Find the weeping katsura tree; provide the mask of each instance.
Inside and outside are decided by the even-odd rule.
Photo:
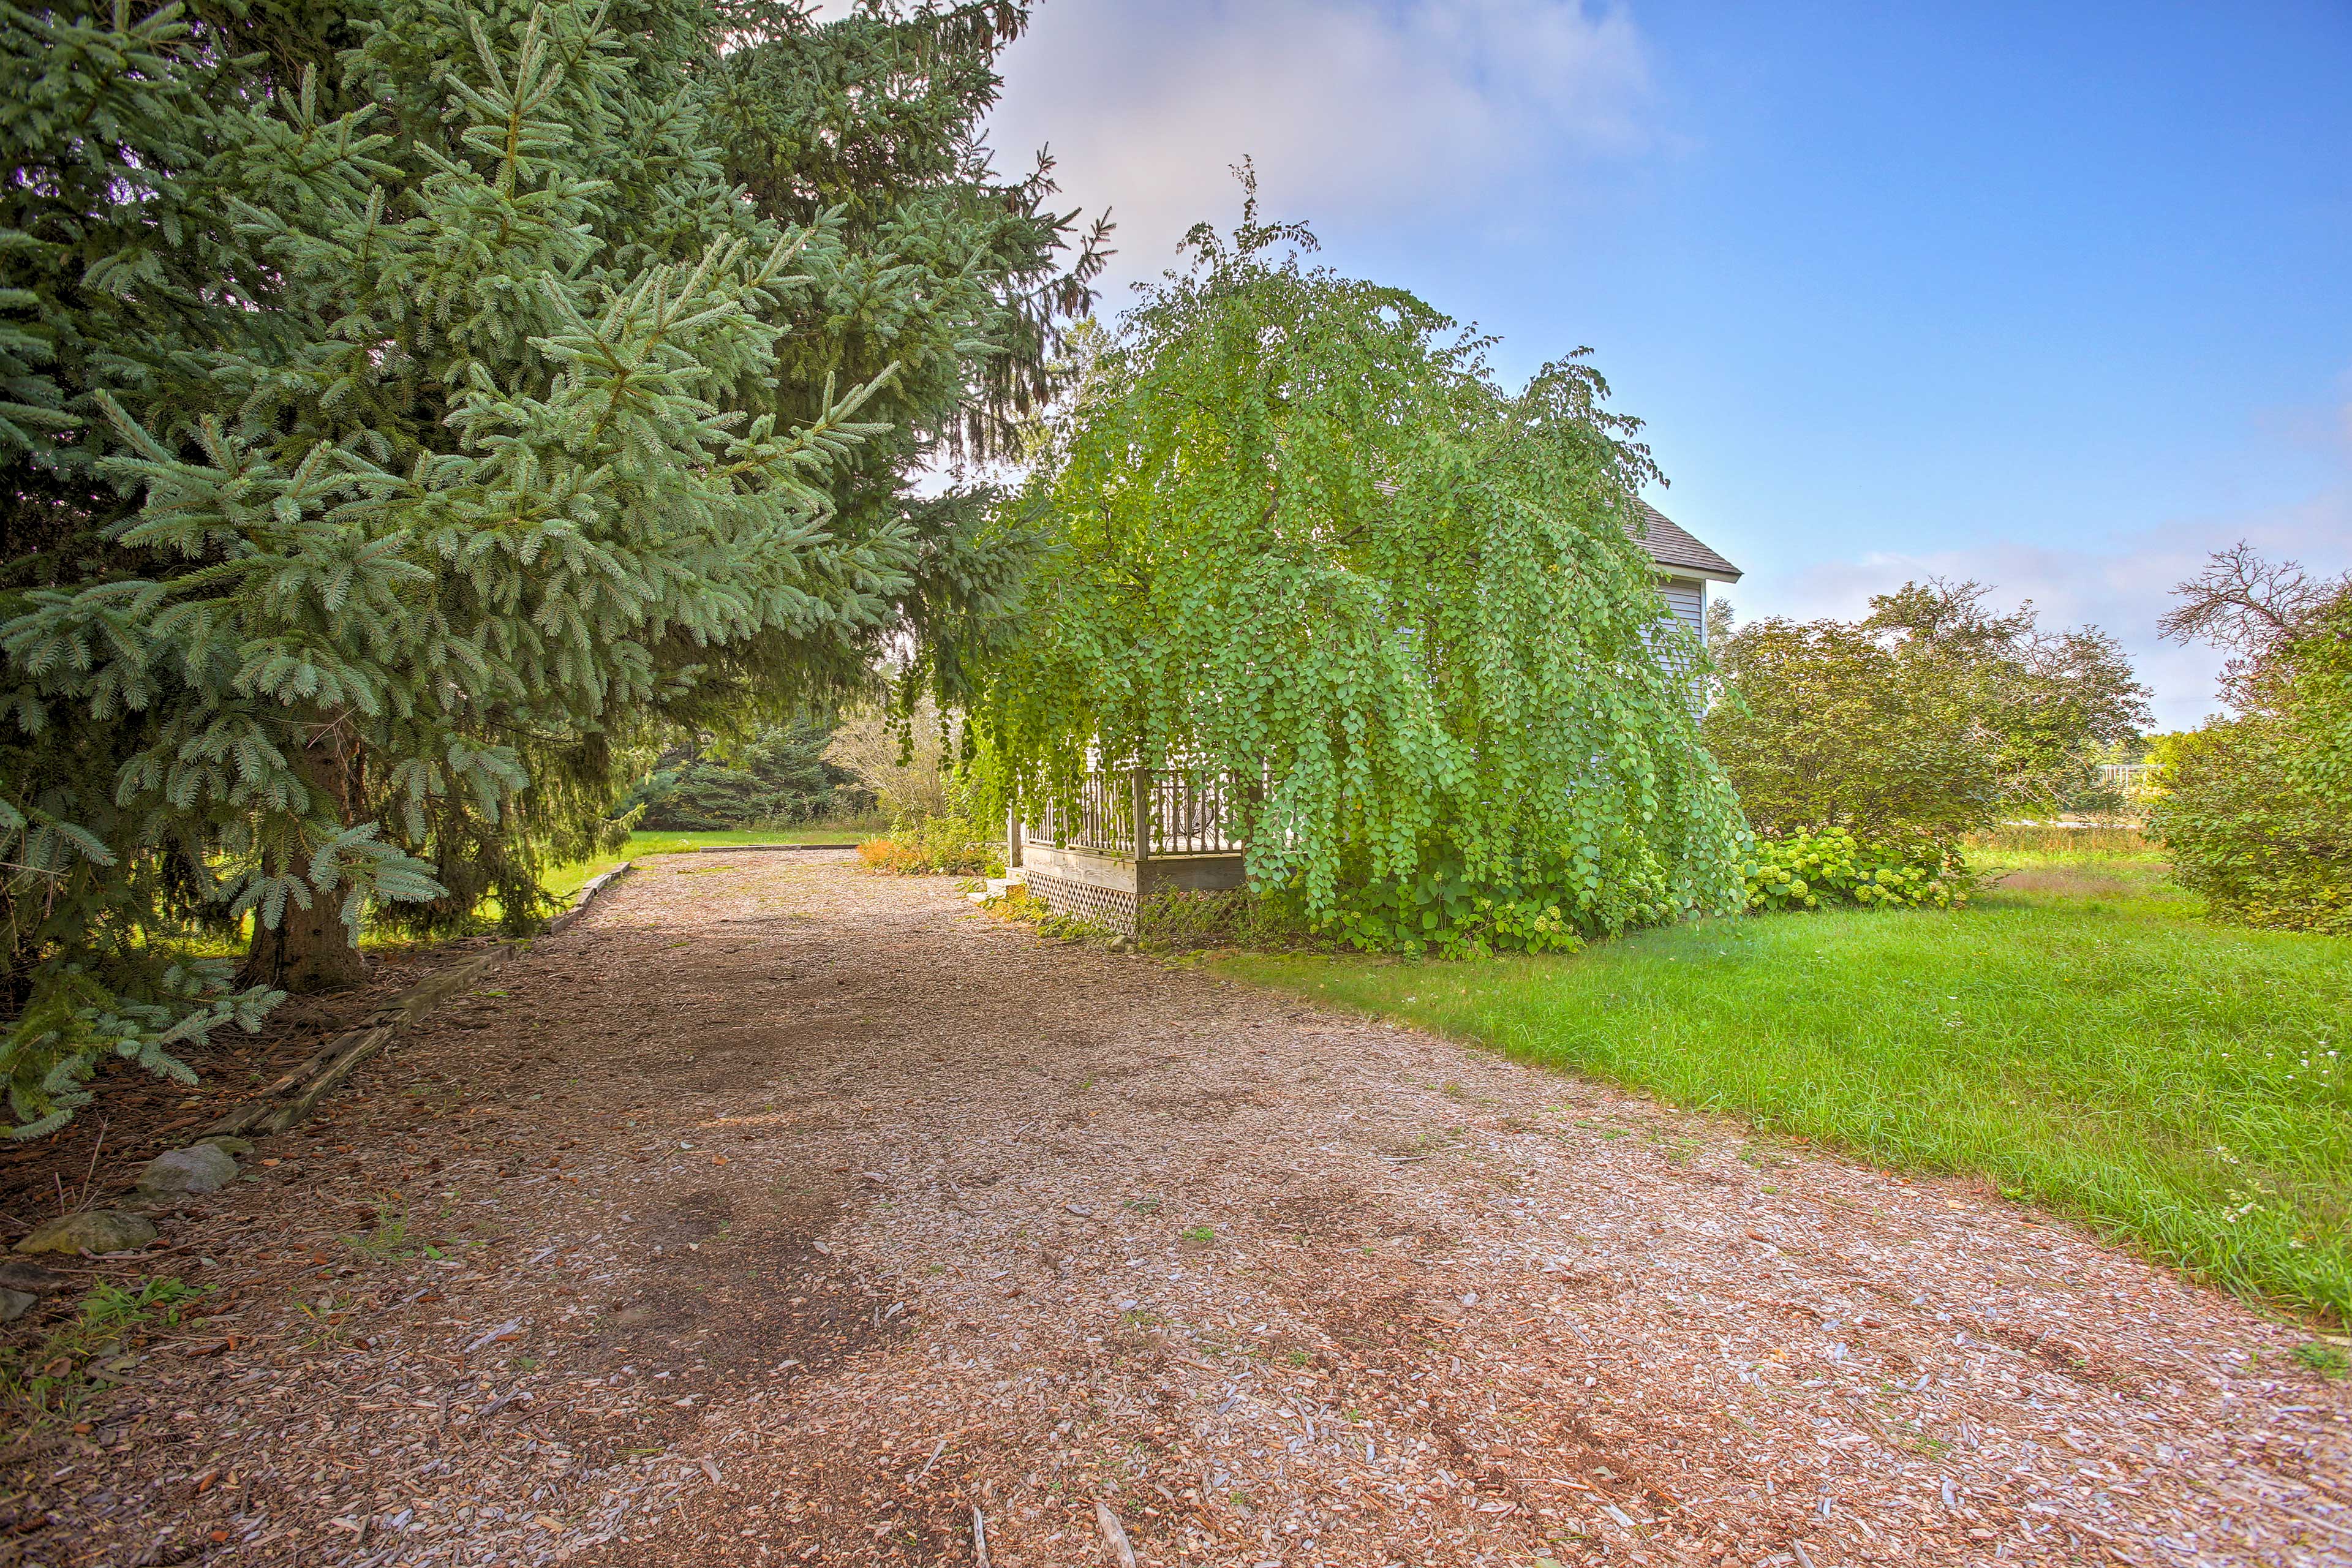
[[[1202,226],[1187,238],[1191,267],[1148,291],[1114,335],[1091,342],[1074,399],[1041,435],[1029,487],[1006,517],[1050,542],[1027,590],[1026,636],[1002,666],[978,710],[986,756],[1006,789],[1031,804],[1070,799],[1089,768],[1181,767],[1233,777],[1252,887],[1363,947],[1462,951],[1569,946],[1580,935],[1741,907],[1744,823],[1732,790],[1698,741],[1693,688],[1705,651],[1666,621],[1650,563],[1628,532],[1637,487],[1654,471],[1633,420],[1603,411],[1604,383],[1579,356],[1549,365],[1516,395],[1494,383],[1478,340],[1411,294],[1300,264],[1313,239],[1302,226],[1260,223],[1253,200],[1230,239]]]

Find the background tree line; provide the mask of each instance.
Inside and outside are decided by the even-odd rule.
[[[1930,891],[1958,884],[1963,839],[2008,820],[2051,820],[2097,799],[2091,780],[2102,761],[2148,759],[2156,774],[2146,826],[2171,856],[2175,877],[2223,918],[2286,928],[2352,932],[2352,575],[2324,580],[2241,546],[2216,554],[2199,576],[2179,585],[2160,628],[2174,639],[2208,641],[2230,653],[2220,695],[2233,711],[2189,731],[2148,738],[2147,694],[2114,638],[2095,628],[2042,629],[2030,604],[2007,616],[1989,610],[1981,584],[1930,581],[1875,597],[1860,621],[1768,619],[1737,626],[1720,603],[1709,632],[1720,687],[1706,721],[1706,741],[1733,780],[1759,841],[1759,893],[1775,904],[1793,866],[1812,902],[1865,900],[1892,881]]]

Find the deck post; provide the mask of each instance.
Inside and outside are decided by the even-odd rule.
[[[1148,889],[1148,865],[1150,854],[1150,772],[1147,767],[1139,766],[1134,770],[1131,785],[1133,856],[1136,895],[1139,904]]]
[[[1008,803],[1006,810],[1006,842],[1005,863],[1008,872],[1022,867],[1022,831],[1017,804]]]

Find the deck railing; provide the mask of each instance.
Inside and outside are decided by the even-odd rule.
[[[1023,830],[1028,840],[1131,858],[1147,858],[1180,855],[1232,855],[1243,852],[1235,810],[1246,785],[1234,775],[1205,769],[1171,768],[1089,774],[1069,811],[1049,804]],[[1147,826],[1139,857],[1134,826],[1139,806]]]
[[[1041,843],[1128,857],[1134,855],[1134,795],[1127,776],[1092,773],[1086,778],[1069,811],[1048,802],[1038,814],[1038,819],[1024,826],[1025,837]]]
[[[1148,783],[1150,837],[1147,849],[1151,856],[1187,854],[1239,854],[1244,847],[1238,836],[1237,807],[1243,785],[1233,775],[1202,770],[1154,770]]]

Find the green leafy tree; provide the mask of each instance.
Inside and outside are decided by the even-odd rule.
[[[1867,841],[1916,830],[1945,842],[1995,821],[2001,800],[1994,736],[1942,664],[1911,658],[1863,626],[1832,620],[1801,623],[1775,617],[1741,624],[1717,647],[1726,694],[1707,713],[1706,738],[1735,784],[1748,820],[1759,835],[1776,838],[1816,826],[1847,826]]]
[[[375,0],[343,7],[228,0],[147,14],[68,0],[39,10],[0,6],[9,93],[0,103],[0,442],[7,539],[0,591],[0,933],[5,940],[0,1072],[29,1128],[54,1126],[108,1052],[181,1075],[176,1048],[293,989],[352,981],[362,914],[430,931],[459,923],[490,893],[519,927],[537,912],[539,868],[593,847],[630,757],[655,733],[734,729],[861,682],[884,647],[914,647],[920,673],[949,694],[999,629],[1021,563],[984,531],[985,491],[918,495],[916,477],[938,458],[996,454],[1040,387],[1055,321],[1080,303],[1097,250],[1057,260],[1072,238],[1045,174],[1001,183],[974,132],[994,92],[993,56],[1024,20],[1017,5],[862,5],[835,23],[763,0]],[[254,924],[242,984],[176,949],[181,933]]]
[[[1981,584],[1929,580],[1871,600],[1872,615],[1858,622],[1766,619],[1727,629],[1716,639],[1726,695],[1706,718],[1706,740],[1733,780],[1752,826],[1769,839],[1819,828],[1848,829],[1866,845],[1920,839],[1923,866],[1937,864],[1964,834],[1990,826],[2008,812],[2052,812],[2089,776],[2098,748],[2134,735],[2147,720],[2146,693],[2115,640],[2093,627],[2044,631],[2029,604],[2006,616],[1989,611]]]
[[[1985,605],[1991,590],[1972,581],[1955,583],[1937,578],[1874,598],[1864,627],[1927,664],[1943,667],[1988,735],[2004,809],[2053,816],[2087,784],[2098,761],[2116,747],[2136,743],[2150,719],[2147,690],[2115,637],[2095,626],[2045,629],[2030,600],[2005,616]]]
[[[1043,531],[1047,551],[1029,588],[1030,628],[973,711],[992,774],[1026,803],[1071,799],[1088,768],[1178,767],[1238,781],[1232,805],[1255,887],[1366,946],[1467,950],[1567,944],[1578,934],[1738,906],[1742,824],[1723,777],[1699,743],[1684,668],[1704,661],[1695,640],[1667,626],[1647,560],[1627,534],[1636,487],[1654,471],[1630,420],[1604,412],[1601,378],[1577,359],[1551,364],[1517,395],[1494,384],[1476,341],[1412,294],[1301,265],[1306,229],[1258,221],[1254,195],[1230,239],[1201,226],[1186,240],[1192,265],[1149,292],[1115,334],[1089,342],[1071,405],[1042,437],[1031,482],[1005,525]]]
[[[2207,640],[2229,652],[2222,692],[2240,710],[2189,732],[2160,738],[2157,753],[2162,784],[2150,823],[2172,855],[2175,875],[2226,918],[2257,925],[2352,934],[2352,577],[2314,578],[2292,563],[2268,563],[2243,544],[2212,557],[2204,572],[2175,591],[2180,600],[2162,625],[2178,640]]]

